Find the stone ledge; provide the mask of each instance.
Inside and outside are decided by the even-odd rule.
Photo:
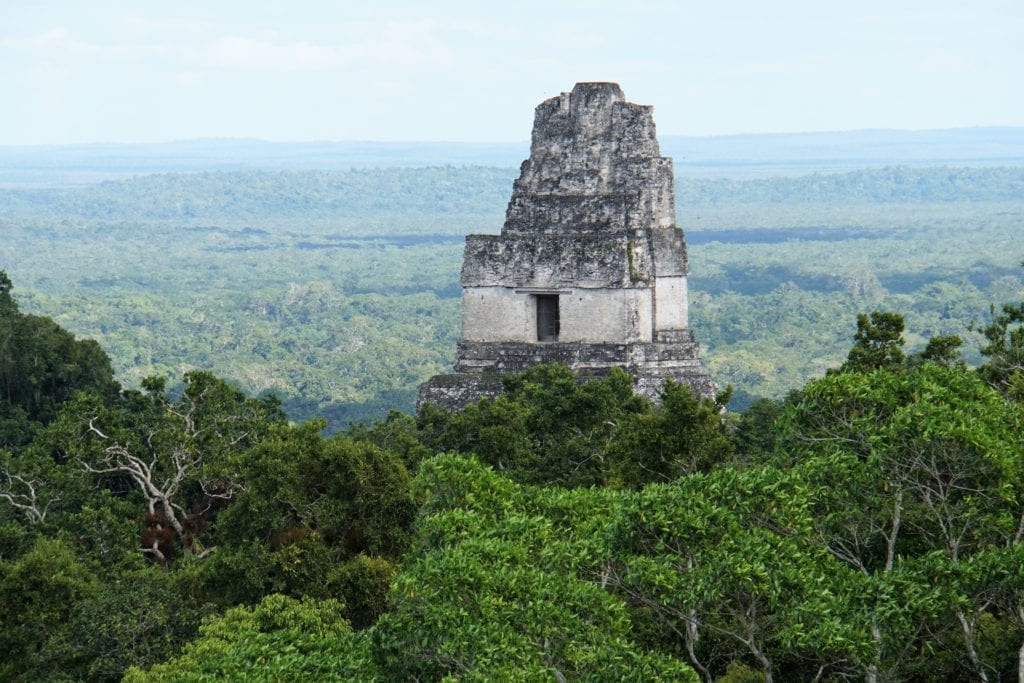
[[[613,367],[621,367],[632,377],[637,393],[656,401],[665,380],[670,379],[691,386],[695,393],[706,398],[713,398],[719,388],[701,365],[699,347],[688,330],[676,330],[661,337],[679,339],[675,342],[661,341],[650,343],[608,343],[594,344],[572,343],[477,342],[459,341],[454,374],[436,376],[422,386],[417,407],[428,401],[450,410],[457,410],[485,396],[495,396],[501,393],[501,376],[521,372],[540,363],[560,363],[589,378],[607,374]]]
[[[504,392],[501,376],[492,372],[484,374],[469,372],[458,372],[434,377],[421,385],[416,405],[417,412],[428,402],[450,412],[461,410],[468,405],[486,397],[495,399]],[[661,390],[666,380],[670,379],[681,384],[688,384],[697,395],[706,398],[714,398],[718,390],[718,386],[699,364],[688,367],[665,368],[651,367],[640,369],[623,366],[633,377],[634,392],[655,402],[659,401]],[[615,365],[589,368],[574,368],[578,373],[578,381],[583,382],[607,375]]]
[[[450,411],[460,410],[469,404],[486,397],[496,397],[504,391],[501,376],[490,374],[454,373],[435,376],[420,386],[416,407],[417,412],[428,402]]]

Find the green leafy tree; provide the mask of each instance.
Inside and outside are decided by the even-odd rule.
[[[496,399],[484,399],[449,417],[428,408],[418,421],[425,443],[439,451],[467,453],[523,482],[574,487],[606,484],[614,479],[632,485],[685,471],[688,466],[707,466],[723,457],[720,451],[729,447],[722,441],[713,442],[701,453],[703,430],[715,430],[718,409],[702,402],[677,385],[666,387],[664,401],[671,405],[655,412],[650,402],[634,393],[630,376],[618,367],[601,378],[581,378],[562,364],[542,364],[503,379],[505,392]],[[635,460],[646,430],[653,430],[650,435],[662,440],[663,451],[654,457],[669,459],[656,470],[642,473],[644,463],[628,462],[631,457]]]
[[[597,579],[606,558],[597,531],[605,525],[618,494],[612,491],[547,489],[520,486],[473,461],[444,454],[424,463],[415,483],[425,502],[420,518],[418,558],[396,577],[392,598],[395,607],[373,627],[374,656],[386,677],[393,680],[439,680],[453,676],[462,680],[623,679],[696,681],[691,669],[673,658],[644,651],[631,641],[629,615],[623,602],[603,589]]]
[[[533,438],[538,461],[534,468],[536,477],[530,483],[555,484],[572,487],[607,483],[608,478],[608,450],[617,430],[630,416],[650,410],[650,403],[634,393],[631,377],[623,369],[615,368],[606,376],[583,381],[578,375],[561,364],[544,364],[503,379],[505,390],[510,401],[527,409],[527,433]]]
[[[236,538],[263,538],[295,528],[317,533],[329,544],[341,547],[352,557],[362,552],[391,557],[398,557],[407,548],[409,529],[416,511],[411,491],[411,480],[402,462],[395,454],[368,443],[341,436],[325,439],[320,435],[324,423],[315,421],[298,426],[281,425],[273,429],[259,445],[234,457],[229,466],[231,474],[246,482],[245,491],[239,495],[239,506],[229,511],[227,523],[237,524]]]
[[[730,434],[735,454],[734,459],[745,463],[763,463],[769,460],[774,448],[775,434],[773,429],[775,421],[783,410],[783,403],[766,398],[762,398],[753,402],[746,410],[741,413]]]
[[[438,680],[450,675],[465,680],[523,680],[592,678],[695,681],[692,671],[680,661],[640,651],[629,639],[629,616],[623,604],[594,584],[562,573],[536,567],[530,554],[521,544],[511,541],[465,539],[456,548],[430,553],[396,578],[394,611],[383,616],[373,631],[375,655],[387,677],[393,680]],[[523,520],[509,519],[511,526],[519,526]]]
[[[344,563],[336,565],[331,571],[326,580],[326,586],[330,594],[344,596],[346,603],[345,615],[354,628],[363,629],[373,625],[379,617],[390,609],[390,587],[396,575],[396,565],[383,558],[360,554]]]
[[[981,350],[982,355],[988,357],[988,362],[979,367],[979,371],[983,378],[1001,391],[1015,400],[1020,400],[1024,395],[1024,303],[1019,304],[1003,304],[1000,314],[996,315],[993,307],[991,323],[982,330],[987,343]]]
[[[323,422],[310,422],[300,426],[280,425],[273,427],[259,445],[226,459],[219,470],[223,478],[241,482],[241,487],[231,505],[219,513],[214,534],[223,549],[200,569],[198,579],[207,598],[224,606],[253,601],[270,592],[343,598],[349,620],[361,629],[369,625],[387,608],[386,593],[397,561],[408,547],[410,531],[416,512],[410,478],[399,456],[370,443],[341,435],[325,439],[321,434]]]
[[[97,482],[115,490],[127,484],[143,502],[146,528],[141,537],[141,550],[149,559],[166,566],[179,551],[185,557],[205,557],[214,547],[206,547],[202,539],[212,512],[232,501],[243,485],[221,467],[231,453],[255,445],[282,417],[275,403],[248,399],[239,391],[205,372],[191,372],[185,375],[185,387],[180,397],[172,400],[163,390],[163,381],[149,382],[150,395],[127,394],[118,405],[106,406],[98,397],[81,394],[62,413],[54,427],[69,463],[94,477]]]
[[[915,354],[909,359],[915,362],[930,362],[940,365],[950,366],[955,365],[964,365],[960,350],[964,340],[958,335],[937,335],[929,339],[925,349],[919,354]]]
[[[955,572],[958,565],[988,545],[1003,543],[1020,527],[1020,412],[966,368],[925,363],[916,368],[833,374],[808,385],[780,421],[779,464],[792,467],[804,477],[815,494],[814,527],[821,542],[834,556],[869,579],[878,601],[866,607],[879,658],[867,672],[873,680],[908,657],[905,647],[927,636],[922,630],[926,623],[958,624],[966,664],[978,680],[988,680],[989,665],[982,660],[978,645],[978,623],[988,617],[990,603],[979,595],[947,590],[928,579],[938,556]]]
[[[812,652],[821,666],[808,677],[842,669],[869,657],[871,641],[866,629],[858,628],[845,601],[861,588],[857,576],[836,563],[825,551],[807,540],[812,523],[807,492],[798,478],[774,468],[722,469],[644,488],[623,509],[613,528],[611,586],[660,622],[667,641],[681,648],[706,683],[714,681],[715,661],[746,660],[756,663],[765,682],[779,677],[781,665]]]
[[[224,615],[207,620],[200,629],[200,637],[188,645],[180,656],[146,670],[137,667],[129,669],[123,680],[130,683],[149,681],[230,680],[277,681],[286,680],[341,680],[363,682],[382,681],[369,654],[368,639],[351,630],[343,615],[344,605],[336,600],[295,599],[281,595],[269,595],[252,607],[242,606],[230,609]]]
[[[1016,652],[1016,667],[1018,680],[1024,676],[1024,540],[1021,533],[1015,533],[1004,546],[988,548],[971,556],[951,577],[961,595],[969,595],[978,600],[984,600],[994,608],[989,616],[996,615],[995,626],[1015,638]],[[980,640],[983,645],[987,639],[983,636]]]
[[[53,420],[62,404],[69,400],[77,390],[92,391],[106,400],[114,399],[120,387],[114,380],[109,358],[94,340],[78,340],[48,317],[21,314],[11,294],[12,284],[6,273],[0,270],[0,448],[26,445],[39,426]]]
[[[541,480],[539,446],[530,425],[531,409],[507,396],[500,396],[495,399],[484,398],[446,419],[438,444],[441,450],[471,454],[499,470],[529,481]]]
[[[149,666],[165,660],[185,643],[196,636],[201,617],[209,611],[208,607],[185,600],[175,584],[173,576],[151,566],[117,573],[97,584],[95,592],[72,603],[66,627],[53,634],[41,649],[39,670],[52,675],[55,671],[70,679],[93,680],[118,680],[129,666]]]
[[[707,472],[731,459],[733,451],[722,416],[723,406],[728,400],[711,401],[695,395],[689,386],[668,380],[661,390],[661,403],[647,411],[623,416],[608,448],[612,482],[621,487],[637,487],[654,482],[663,482],[698,472]]]
[[[29,525],[44,524],[52,506],[60,501],[62,495],[56,485],[60,467],[48,457],[39,458],[28,455],[17,458],[5,451],[0,450],[0,500],[12,508]]]
[[[891,368],[899,366],[904,360],[903,346],[904,319],[900,313],[875,311],[867,315],[861,313],[857,317],[857,329],[854,346],[850,350],[847,359],[841,369],[852,371],[869,371],[880,368]]]
[[[66,629],[78,603],[96,594],[98,587],[97,577],[75,556],[71,547],[63,541],[37,537],[27,552],[12,561],[0,561],[0,650],[5,654],[0,660],[0,679],[18,681],[44,680],[54,674],[53,663],[48,648],[52,641],[74,637]]]
[[[397,410],[391,410],[384,420],[375,421],[368,425],[360,423],[352,424],[343,434],[356,441],[364,441],[374,444],[380,449],[397,454],[409,472],[415,472],[420,462],[425,459],[437,454],[440,450],[436,433],[437,425],[446,423],[450,417],[448,413],[439,409],[432,404],[427,404],[415,417]]]

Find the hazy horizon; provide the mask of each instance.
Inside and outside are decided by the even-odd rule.
[[[410,144],[501,145],[530,144],[529,132],[517,139],[466,140],[462,139],[362,139],[271,138],[228,136],[213,136],[139,141],[99,140],[84,142],[54,143],[0,143],[0,148],[25,147],[35,148],[50,147],[125,146],[150,146],[183,144],[207,142],[223,142],[314,145],[319,144]],[[726,133],[702,135],[681,135],[659,132],[659,138],[698,139],[786,136],[817,136],[874,133],[935,133],[986,130],[1024,131],[1024,125],[993,126],[976,125],[944,128],[911,129],[907,128],[860,128],[837,130],[796,130]]]
[[[83,4],[56,0],[40,3],[0,3],[0,69],[9,106],[0,109],[0,145],[136,144],[211,139],[251,139],[268,141],[467,142],[519,141],[528,138],[535,105],[585,80],[619,81],[630,101],[653,105],[660,135],[696,137],[878,130],[926,130],[1024,126],[1024,92],[1017,85],[1024,58],[1024,6],[1008,0],[986,0],[968,5],[950,0],[899,3],[869,0],[849,6],[799,0],[763,3],[735,0],[715,4],[655,0],[546,3],[526,0],[515,7],[475,2],[388,2],[369,7],[314,0],[300,4],[184,1],[166,7],[132,6],[113,0]]]

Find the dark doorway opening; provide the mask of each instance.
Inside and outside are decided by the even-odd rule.
[[[560,324],[559,315],[558,295],[536,295],[537,309],[537,341],[550,342],[558,340]]]

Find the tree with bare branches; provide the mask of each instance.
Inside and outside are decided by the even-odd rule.
[[[129,397],[130,406],[107,407],[93,397],[81,396],[62,419],[69,429],[68,456],[98,482],[113,486],[128,484],[141,498],[145,507],[147,531],[141,551],[162,566],[171,561],[170,553],[180,551],[184,557],[203,557],[216,547],[206,547],[200,535],[205,526],[203,519],[214,509],[231,501],[243,484],[224,467],[229,453],[252,447],[280,416],[274,404],[249,398],[206,372],[186,373],[184,390],[175,400],[165,392],[162,381],[148,380],[148,394]]]

